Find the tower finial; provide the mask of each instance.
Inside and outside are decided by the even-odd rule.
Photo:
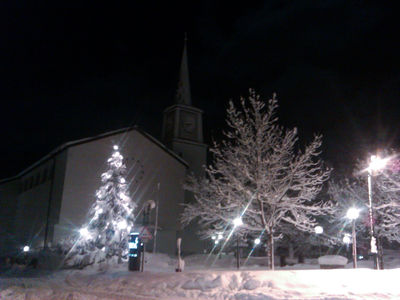
[[[189,71],[188,67],[187,50],[187,34],[185,31],[184,46],[183,53],[181,63],[180,71],[180,75],[176,97],[176,103],[179,104],[191,105],[191,94],[190,90]]]

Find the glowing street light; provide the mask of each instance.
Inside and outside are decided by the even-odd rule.
[[[238,270],[240,266],[239,249],[239,235],[237,232],[237,248],[236,246],[237,254],[237,268]],[[243,221],[242,221],[241,217],[237,217],[233,220],[234,228],[234,229],[242,225],[243,225]]]
[[[322,234],[323,232],[323,227],[318,225],[318,226],[315,227],[314,230],[316,234]]]
[[[28,245],[25,245],[23,248],[23,252],[29,252],[30,248]]]
[[[357,268],[357,252],[355,224],[355,222],[359,215],[359,209],[352,207],[353,208],[349,208],[347,212],[346,217],[352,221],[352,250],[353,264],[353,268]]]
[[[321,257],[321,241],[319,239],[319,234],[320,236],[323,232],[323,227],[318,225],[318,226],[315,227],[314,230],[317,235],[317,240],[319,248],[319,254]]]
[[[354,220],[358,218],[359,214],[359,209],[352,207],[353,208],[349,208],[347,212],[346,217],[347,218],[351,220]]]
[[[389,158],[387,158],[383,159],[375,155],[372,155],[371,158],[370,163],[368,168],[369,172],[374,171],[378,171],[384,169],[386,165],[389,160]]]
[[[377,246],[376,239],[374,231],[373,218],[372,195],[372,177],[373,173],[384,168],[389,160],[389,158],[383,159],[379,158],[378,156],[372,155],[370,159],[370,163],[368,169],[368,185],[369,207],[369,211],[370,233],[371,238],[370,245],[370,250],[374,257],[375,264],[375,268],[379,270],[380,269],[379,262],[379,258],[377,254]]]
[[[260,244],[261,240],[258,238],[257,237],[254,241],[255,246],[256,245]]]
[[[343,242],[348,245],[351,241],[350,234],[348,234],[346,233],[343,238]]]
[[[243,225],[243,223],[241,217],[238,217],[233,220],[234,227],[237,227]]]

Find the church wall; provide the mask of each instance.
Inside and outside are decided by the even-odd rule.
[[[18,179],[10,181],[0,184],[0,246],[0,256],[10,255],[14,252],[18,245],[15,240],[15,216],[17,205],[16,199],[19,191],[20,181]]]
[[[20,194],[17,198],[16,227],[17,239],[21,246],[28,245],[33,249],[42,247],[44,238],[46,225],[50,182],[46,182],[30,189]]]
[[[53,168],[52,160],[49,160],[27,172],[20,179],[20,190],[17,199],[16,220],[15,224],[16,234],[16,238],[21,245],[28,245],[33,249],[43,247],[47,223],[47,216],[49,205],[50,188],[52,184]]]
[[[59,221],[62,199],[65,177],[66,168],[68,151],[70,149],[66,149],[53,158],[52,167],[54,168],[52,172],[52,186],[50,186],[49,192],[51,196],[48,219],[49,224],[48,227],[48,235],[46,241],[50,247],[53,241],[54,231],[54,227]]]
[[[204,173],[202,166],[206,164],[207,146],[203,144],[195,144],[188,142],[187,143],[178,141],[174,141],[172,147],[176,153],[177,153],[186,161],[187,161],[190,166],[189,172],[193,172],[197,176],[202,176]]]
[[[190,169],[188,171],[188,175],[192,172],[197,176],[201,176],[204,174],[203,167],[206,163],[206,156],[207,146],[203,144],[193,143],[174,140],[172,146],[176,153],[180,155],[190,165]],[[182,247],[183,255],[186,255],[194,253],[199,253],[208,248],[207,241],[201,240],[197,234],[199,228],[197,224],[192,222],[184,228],[181,233],[182,241]],[[193,194],[187,191],[185,193],[185,203],[194,201]],[[183,212],[181,208],[180,213]]]
[[[0,234],[3,236],[12,236],[12,240],[6,243],[8,248],[16,254],[25,244],[36,250],[43,247],[47,228],[48,216],[51,208],[49,200],[52,202],[61,202],[54,196],[50,198],[51,191],[56,195],[60,191],[61,181],[54,179],[61,174],[59,167],[66,163],[62,161],[63,154],[61,153],[48,159],[22,175],[17,179],[7,184],[7,198],[0,197],[8,204],[2,206],[2,210],[8,207],[6,212],[1,214],[3,216],[1,224],[3,229],[4,223],[8,223],[7,235]],[[54,161],[56,161],[56,169],[54,169]]]
[[[147,200],[159,201],[159,225],[161,229],[158,233],[157,250],[174,254],[176,246],[176,232],[179,228],[178,213],[178,204],[183,202],[184,194],[181,183],[185,175],[186,169],[185,165],[172,156],[159,146],[136,130],[132,130],[127,132],[110,136],[69,147],[68,151],[62,200],[58,224],[55,226],[54,237],[55,242],[69,233],[71,229],[79,229],[87,220],[87,214],[91,205],[95,200],[95,192],[101,185],[100,175],[107,170],[106,162],[112,152],[112,146],[117,143],[120,147],[120,152],[124,156],[128,172],[126,180],[131,183],[130,188],[131,199],[139,206],[134,212],[138,213]],[[151,213],[150,225],[154,223],[155,217],[155,208]],[[137,222],[138,230],[141,226],[142,216],[137,216]],[[160,181],[160,192],[156,187]]]

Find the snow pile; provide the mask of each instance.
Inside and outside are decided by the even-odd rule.
[[[239,270],[230,267],[233,257],[222,257],[217,268],[204,267],[203,263],[207,260],[207,256],[195,256],[184,258],[190,264],[190,270],[183,272],[175,273],[176,259],[160,254],[146,254],[145,272],[128,272],[126,264],[118,265],[109,265],[108,269],[99,270],[93,267],[81,271],[73,270],[67,270],[50,273],[31,273],[25,277],[15,274],[0,278],[0,299],[123,299],[150,300],[154,299],[167,300],[194,299],[254,300],[269,299],[400,299],[400,286],[397,282],[400,275],[399,265],[393,265],[400,262],[400,251],[391,251],[385,258],[386,266],[398,269],[372,270],[373,261],[360,261],[360,269],[350,269],[351,263],[344,269],[325,270],[317,269],[318,265],[312,265],[302,264],[303,267],[311,266],[314,270],[297,270],[285,268],[274,271],[266,271],[264,267],[258,267],[251,265],[251,260],[247,261],[250,265]],[[221,269],[223,261],[230,264],[228,268]],[[330,262],[338,263],[338,259]]]
[[[340,266],[344,266],[347,264],[348,260],[347,258],[339,255],[326,255],[318,258],[318,261],[319,265],[325,265]]]

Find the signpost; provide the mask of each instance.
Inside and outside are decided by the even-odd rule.
[[[144,269],[144,263],[145,247],[146,243],[150,240],[154,238],[153,237],[151,233],[145,225],[140,232],[139,236],[141,241],[142,241],[143,245],[143,249],[141,255],[142,253],[141,266],[141,270],[143,273]]]

